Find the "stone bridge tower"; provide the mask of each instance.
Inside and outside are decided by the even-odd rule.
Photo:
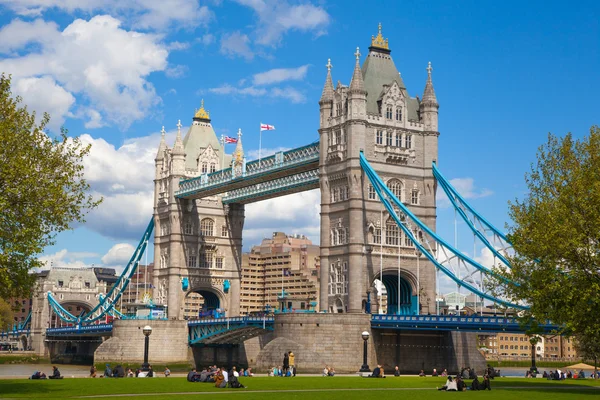
[[[434,230],[436,221],[436,185],[432,173],[431,163],[438,158],[438,105],[432,83],[430,65],[423,100],[410,96],[392,59],[388,41],[382,37],[380,24],[378,35],[373,37],[366,59],[361,67],[358,47],[355,54],[356,62],[350,85],[346,86],[338,82],[334,89],[331,74],[331,62],[327,66],[327,77],[320,101],[321,247],[321,273],[320,306],[322,311],[339,312],[364,312],[369,297],[373,313],[378,313],[375,279],[382,280],[387,292],[387,312],[404,314],[427,313],[435,309],[435,268],[423,257],[417,258],[414,246],[390,218],[360,167],[359,156],[362,151],[378,174],[401,201],[409,206],[412,212]],[[420,310],[417,304],[417,290],[420,294]],[[412,229],[422,238],[422,233]]]
[[[243,163],[244,156],[240,131],[233,159],[231,155],[225,155],[223,142],[218,140],[211,124],[209,113],[202,107],[195,113],[191,126],[182,140],[181,133],[181,123],[178,123],[178,133],[172,149],[166,145],[163,133],[156,158],[154,209],[155,226],[154,253],[155,266],[153,279],[155,304],[167,305],[168,319],[183,319],[185,297],[194,292],[203,296],[205,310],[218,309],[225,312],[227,316],[239,316],[240,274],[241,268],[242,234],[244,219],[244,206],[239,204],[223,205],[220,195],[194,200],[175,198],[181,179],[193,178]]]

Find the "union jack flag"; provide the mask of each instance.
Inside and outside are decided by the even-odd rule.
[[[225,135],[224,140],[226,144],[229,143],[237,143],[238,141],[238,139],[227,136],[226,137]]]

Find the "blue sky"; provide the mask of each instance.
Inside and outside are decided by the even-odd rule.
[[[423,95],[427,62],[432,61],[434,85],[440,106],[439,167],[488,219],[502,228],[507,221],[507,201],[526,194],[523,177],[548,132],[562,135],[570,131],[580,138],[599,120],[600,64],[600,7],[597,2],[513,1],[376,1],[274,1],[252,0],[225,1],[61,0],[0,0],[0,71],[13,74],[14,92],[22,95],[33,110],[51,112],[54,131],[63,124],[71,134],[93,144],[92,157],[86,161],[86,172],[95,194],[105,196],[105,203],[88,217],[88,223],[58,237],[56,245],[47,249],[43,257],[57,265],[118,265],[128,260],[131,250],[151,216],[153,164],[160,128],[164,125],[172,142],[178,118],[186,128],[203,98],[217,133],[233,135],[241,127],[246,153],[256,154],[259,122],[274,124],[278,130],[262,135],[264,151],[301,146],[318,139],[318,102],[325,78],[327,58],[332,58],[334,80],[349,84],[357,45],[365,55],[379,21],[410,95]],[[247,207],[244,245],[246,249],[275,230],[306,234],[318,240],[318,192],[312,192]],[[438,213],[438,232],[451,241],[453,233],[453,211],[441,204]],[[472,241],[465,241],[464,248],[472,249]]]

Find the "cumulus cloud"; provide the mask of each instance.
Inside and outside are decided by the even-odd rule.
[[[207,6],[200,6],[198,0],[173,0],[165,1],[143,0],[105,0],[101,1],[91,0],[0,0],[0,4],[20,15],[29,16],[39,16],[51,9],[60,10],[68,13],[81,12],[90,14],[102,12],[107,12],[129,23],[132,27],[142,29],[165,29],[170,27],[183,28],[190,28],[206,24],[215,16]]]
[[[110,122],[120,124],[120,128],[126,128],[130,123],[147,115],[147,111],[160,101],[153,86],[147,79],[152,72],[166,70],[168,51],[159,36],[124,30],[119,20],[107,15],[94,16],[88,21],[77,19],[60,32],[55,24],[35,21],[29,23],[15,20],[0,31],[0,48],[7,50],[22,50],[23,55],[6,58],[0,61],[0,70],[11,73],[16,82],[24,78],[50,77],[29,82],[29,90],[34,93],[42,92],[54,82],[71,95],[81,95],[77,105],[92,108]],[[54,118],[60,119],[66,116],[68,97],[63,92],[61,107],[55,110]],[[10,44],[14,31],[30,31],[22,38],[17,40],[18,46]],[[97,126],[100,118],[91,114],[90,127]]]
[[[134,246],[128,243],[117,243],[100,259],[104,265],[125,265],[130,259],[135,250]]]
[[[223,35],[221,39],[220,44],[220,52],[225,55],[231,57],[242,57],[248,60],[252,60],[254,57],[254,52],[250,48],[249,44],[250,40],[248,36],[238,31]]]
[[[62,249],[55,253],[41,256],[39,259],[44,265],[43,269],[55,267],[81,268],[91,266],[83,260],[99,257],[97,253],[89,252],[70,252],[66,249]]]
[[[312,32],[318,35],[323,35],[330,21],[330,17],[324,8],[308,3],[293,5],[287,1],[281,0],[235,0],[240,4],[249,7],[254,10],[258,18],[255,34],[257,38],[257,43],[263,45],[278,45],[281,41],[284,34],[291,30],[295,30],[305,32]]]
[[[266,157],[274,154],[281,151],[286,151],[290,149],[289,147],[279,147],[275,148],[262,148],[261,151],[261,157]],[[254,150],[250,150],[245,153],[248,160],[251,160],[258,159],[259,153],[258,149],[252,149]]]
[[[40,78],[34,77],[16,79],[13,83],[13,89],[14,93],[22,96],[24,102],[30,110],[36,111],[36,122],[39,123],[44,112],[50,113],[51,118],[49,127],[54,130],[58,130],[64,122],[66,116],[70,115],[70,110],[75,101],[75,97],[57,84],[55,80],[49,76],[45,76]]]
[[[229,84],[225,84],[220,86],[208,89],[209,92],[220,95],[229,95],[245,97],[244,96],[274,98],[281,98],[289,100],[293,103],[302,103],[306,101],[306,97],[299,91],[290,87],[283,88],[275,87],[268,89],[253,86],[243,87],[235,87]]]
[[[167,68],[165,72],[165,73],[167,77],[175,79],[180,78],[185,76],[189,70],[189,68],[185,65],[175,65],[175,66]]]
[[[212,44],[215,40],[215,36],[212,34],[205,34],[200,37],[196,39],[199,42],[204,45],[208,45]]]
[[[275,83],[279,83],[284,81],[295,80],[303,80],[305,77],[308,70],[309,65],[305,65],[295,68],[280,68],[274,69],[253,75],[253,85],[266,85]]]
[[[485,188],[481,189],[476,186],[473,178],[468,177],[466,178],[458,178],[450,179],[449,183],[456,189],[463,198],[468,199],[474,199],[491,196],[494,192]],[[451,203],[443,190],[440,187],[437,192],[437,207],[449,207]]]

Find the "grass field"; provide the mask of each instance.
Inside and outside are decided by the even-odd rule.
[[[0,380],[0,399],[74,399],[78,398],[113,399],[117,400],[146,398],[157,400],[192,399],[196,398],[241,399],[291,400],[296,399],[357,400],[377,400],[400,397],[410,399],[441,399],[454,396],[489,400],[500,399],[505,400],[516,399],[520,400],[585,399],[600,398],[600,382],[591,380],[554,382],[540,379],[500,378],[492,381],[492,391],[455,393],[451,392],[437,392],[435,388],[444,384],[444,378],[390,377],[383,379],[372,379],[339,376],[341,377],[305,377],[287,378],[257,377],[240,379],[247,389],[217,389],[211,384],[186,382],[185,378],[126,379],[73,379],[32,381],[28,380]]]

